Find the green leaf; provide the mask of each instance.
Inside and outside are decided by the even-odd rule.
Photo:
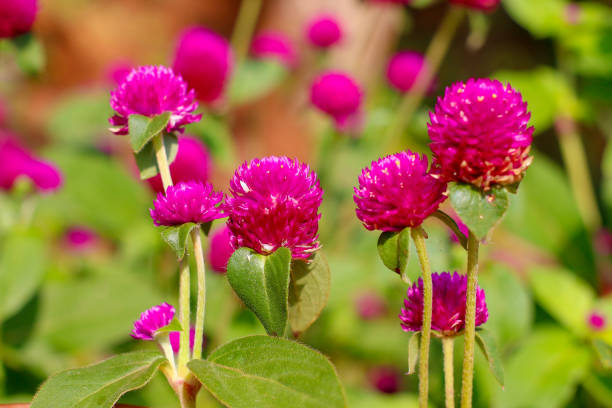
[[[321,251],[317,251],[311,258],[309,263],[299,260],[294,260],[291,265],[291,277],[289,285],[289,296],[288,300],[289,304],[289,322],[293,332],[296,337],[305,331],[318,317],[327,303],[329,297],[331,282],[331,276],[329,266]]]
[[[359,389],[347,390],[348,395],[349,405],[352,408],[419,408],[418,398],[416,394],[401,392],[403,393],[386,394],[376,391],[368,391],[365,386]],[[412,8],[414,3],[411,3]]]
[[[476,331],[476,342],[487,361],[490,369],[492,373],[501,386],[503,387],[504,383],[504,370],[501,361],[501,357],[498,350],[496,341],[492,335],[488,330],[481,328]]]
[[[134,352],[114,356],[102,362],[83,368],[67,370],[51,376],[40,388],[30,406],[32,408],[109,408],[114,406],[121,396],[127,392],[143,387],[149,382],[165,359],[159,352]]]
[[[410,251],[410,244],[411,240],[410,235],[410,228],[406,228],[399,232],[382,232],[378,240],[377,247],[379,255],[385,266],[389,269],[403,276],[408,266]]]
[[[164,113],[151,117],[135,114],[130,115],[128,119],[129,135],[130,143],[134,153],[138,153],[156,136],[165,130],[171,116],[171,112],[164,112]]]
[[[528,0],[504,0],[503,3],[508,14],[519,24],[528,30],[531,34],[537,38],[541,38],[559,35],[567,25],[566,12],[567,0],[540,0],[536,1]]]
[[[230,284],[236,293],[248,308],[252,310],[261,322],[269,335],[282,336],[286,333],[288,322],[288,290],[290,277],[291,251],[287,248],[280,248],[273,253],[267,256],[259,254],[248,248],[238,248],[229,259],[227,269],[227,277]]]
[[[174,250],[179,261],[183,259],[185,253],[185,249],[190,232],[198,225],[194,223],[187,223],[177,226],[173,226],[163,227],[161,230],[161,235],[164,241]]]
[[[211,353],[207,360],[193,360],[187,365],[207,390],[225,406],[233,408],[291,408],[295,407],[306,408],[327,408],[346,407],[345,395],[334,368],[327,358],[315,350],[295,342],[280,338],[261,336],[252,336],[236,340],[222,346]]]
[[[598,339],[593,339],[592,344],[603,367],[607,369],[612,368],[612,348],[609,344],[602,340]]]
[[[229,100],[232,105],[239,105],[254,101],[266,95],[279,85],[287,77],[287,71],[285,67],[277,61],[271,59],[261,60],[254,60],[246,59],[239,64],[233,77],[229,89]]]
[[[460,218],[466,225],[476,236],[480,240],[484,239],[489,232],[502,218],[508,207],[508,201],[507,192],[502,188],[495,187],[486,193],[469,184],[459,183],[452,183],[449,187],[449,196],[453,207]]]
[[[155,336],[165,333],[170,333],[176,331],[182,332],[184,330],[183,329],[180,323],[176,317],[174,317],[171,322],[167,325],[155,331]]]
[[[416,367],[418,360],[419,354],[420,332],[414,332],[411,336],[408,345],[408,374],[414,374],[416,371]]]
[[[17,62],[22,71],[28,75],[33,76],[38,75],[43,70],[45,63],[45,55],[43,47],[40,41],[31,33],[26,33],[11,40],[15,49]]]
[[[140,172],[141,179],[147,179],[153,177],[159,173],[154,147],[153,147],[152,143],[147,143],[141,151],[135,154],[136,162]],[[169,165],[173,162],[178,152],[178,141],[176,136],[172,134],[165,134],[163,140]]]

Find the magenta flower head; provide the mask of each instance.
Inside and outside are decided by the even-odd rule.
[[[11,38],[28,32],[33,24],[36,16],[38,7],[37,0],[2,0],[0,3],[0,38]]]
[[[395,54],[390,60],[387,69],[387,78],[390,84],[397,90],[403,93],[407,92],[411,90],[419,74],[425,65],[425,61],[423,56],[416,52],[404,51]],[[433,88],[433,81],[429,89]]]
[[[467,277],[456,272],[452,274],[445,272],[432,274],[433,287],[432,330],[438,331],[442,336],[449,337],[455,336],[465,328],[465,312],[467,281]],[[422,326],[423,310],[423,281],[421,277],[407,290],[407,297],[404,301],[404,305],[399,316],[404,331],[420,331]],[[484,290],[477,286],[476,297],[476,328],[484,323],[489,319]]]
[[[312,104],[320,110],[333,118],[337,126],[341,128],[349,122],[359,113],[362,101],[363,93],[359,85],[349,76],[341,72],[329,71],[318,76],[313,82],[310,95]]]
[[[385,300],[380,295],[375,292],[367,292],[359,295],[355,300],[355,306],[357,313],[362,320],[372,320],[383,317],[387,312],[387,306]]]
[[[251,44],[250,50],[250,54],[257,59],[266,59],[270,58],[276,60],[283,65],[290,69],[295,68],[298,63],[298,56],[292,43],[288,37],[280,32],[267,31],[256,35]]]
[[[463,6],[473,9],[480,10],[486,12],[492,12],[500,4],[501,0],[449,0],[451,4]]]
[[[379,366],[371,369],[368,373],[368,379],[371,385],[377,390],[382,393],[389,394],[393,394],[399,391],[401,384],[401,373],[395,368],[391,366]]]
[[[231,232],[231,243],[234,249],[248,247],[261,254],[269,254],[281,247],[289,248],[294,259],[308,259],[320,246],[318,239],[318,222],[320,218],[318,212],[323,193],[316,175],[309,166],[288,158],[271,156],[261,159],[255,159],[239,167],[230,182],[230,196],[225,200],[229,218],[227,224]]]
[[[170,165],[171,178],[176,185],[181,182],[196,181],[204,183],[208,181],[211,164],[210,156],[204,144],[199,140],[195,138],[187,136],[182,136],[178,138],[178,150],[176,158]],[[157,193],[164,192],[163,183],[159,174],[146,180],[152,189]]]
[[[154,208],[150,210],[150,214],[156,226],[174,226],[189,223],[205,224],[214,220],[225,217],[221,205],[223,198],[223,193],[214,191],[212,184],[208,183],[194,182],[184,182],[173,186],[169,186],[165,194],[159,193],[154,203]]]
[[[180,346],[180,340],[181,332],[177,331],[173,331],[169,333],[169,339],[172,349],[174,353],[178,353]],[[190,350],[193,350],[194,346],[195,332],[195,328],[191,326],[190,331],[190,335],[189,344]],[[205,347],[206,343],[206,336],[203,336],[202,346]]]
[[[72,250],[76,252],[84,251],[89,249],[93,247],[98,242],[99,238],[95,231],[91,229],[81,226],[72,226],[66,230],[64,236],[64,240],[67,246]]]
[[[182,132],[185,125],[201,120],[201,115],[194,115],[193,111],[198,107],[194,99],[194,90],[188,91],[186,82],[171,69],[163,66],[142,66],[132,70],[115,90],[111,92],[110,105],[117,113],[108,120],[113,127],[110,131],[122,135],[128,134],[128,119],[131,114],[138,114],[151,117],[167,112],[172,112],[166,131],[171,132],[175,131]]]
[[[208,251],[208,259],[213,271],[219,273],[226,273],[227,269],[227,264],[229,259],[233,253],[233,248],[230,241],[231,239],[231,234],[229,229],[226,225],[213,232],[210,236],[210,245]]]
[[[219,100],[222,96],[234,65],[232,50],[227,40],[214,32],[202,27],[193,27],[184,31],[179,40],[173,66],[174,71],[181,75],[191,88],[195,90],[197,99],[209,104]]]
[[[143,340],[154,340],[155,335],[158,330],[170,324],[175,314],[175,308],[167,303],[163,303],[153,307],[143,312],[138,320],[134,322],[134,328],[131,334],[132,338]]]
[[[328,48],[338,43],[342,40],[343,33],[339,22],[334,16],[325,14],[316,17],[309,22],[306,34],[310,43],[315,46],[321,48]]]
[[[606,317],[602,314],[596,311],[592,311],[589,315],[587,319],[588,324],[590,328],[594,331],[599,331],[603,330],[606,326]]]
[[[434,113],[430,113],[430,122],[427,129],[431,140],[430,147],[434,156],[434,163],[439,166],[441,176],[444,180],[470,183],[486,191],[494,184],[501,185],[509,185],[519,182],[533,159],[529,155],[533,132],[533,127],[528,127],[530,115],[520,93],[515,90],[509,85],[504,85],[499,81],[487,79],[471,79],[464,83],[459,82],[446,89],[445,96],[438,99]]]
[[[393,231],[400,231],[407,227],[417,227],[430,215],[431,215],[446,198],[446,183],[428,172],[428,161],[426,156],[408,151],[404,151],[380,159],[372,163],[371,167],[363,169],[359,179],[359,187],[355,188],[354,200],[357,206],[356,211],[357,216],[368,230]]]

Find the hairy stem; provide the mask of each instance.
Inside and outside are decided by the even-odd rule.
[[[446,408],[454,408],[454,389],[453,354],[454,340],[451,336],[442,338],[444,365],[445,398],[445,404]]]
[[[238,61],[243,60],[247,55],[253,32],[255,28],[262,5],[263,0],[242,0],[240,8],[232,36],[232,42],[236,55]]]
[[[206,283],[205,268],[202,241],[199,227],[192,229],[191,234],[197,270],[197,280],[198,284],[196,313],[193,356],[193,359],[197,359],[201,358],[202,353],[205,313],[206,289]]]
[[[168,160],[163,138],[164,137],[163,132],[161,132],[153,138],[153,145],[155,152],[158,167],[161,177],[164,189],[164,191],[173,184],[170,171],[169,166]]]
[[[181,265],[179,285],[179,304],[180,308],[179,313],[179,320],[183,330],[180,335],[180,343],[178,359],[178,369],[180,377],[185,377],[189,372],[186,366],[189,360],[190,326],[190,271],[188,259],[184,259]]]

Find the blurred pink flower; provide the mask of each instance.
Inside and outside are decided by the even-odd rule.
[[[604,315],[596,311],[592,311],[588,317],[588,323],[591,329],[595,331],[599,331],[603,330],[606,326],[607,323],[606,318]]]
[[[289,38],[280,32],[266,31],[256,35],[251,44],[250,51],[251,55],[256,58],[261,59],[271,58],[276,60],[288,68],[295,68],[298,63],[298,57],[295,49]]]
[[[178,353],[180,346],[180,337],[181,333],[177,331],[169,332],[169,338],[172,349],[174,353]],[[190,335],[189,344],[190,350],[193,350],[194,346],[195,332],[195,328],[191,326],[190,331]],[[206,342],[206,337],[204,334],[202,345],[204,349]]]
[[[364,320],[373,320],[381,317],[385,315],[387,311],[387,306],[385,300],[381,296],[374,292],[367,292],[359,295],[355,300],[355,305],[358,315]]]
[[[122,83],[133,69],[133,65],[126,61],[115,61],[107,68],[106,75],[109,81],[113,84],[118,85]]]
[[[219,273],[226,273],[227,264],[229,259],[233,253],[233,248],[230,241],[231,237],[231,233],[228,227],[226,225],[214,231],[211,235],[209,240],[210,244],[208,250],[208,259],[213,271]]]
[[[363,96],[363,92],[359,85],[351,77],[344,73],[337,71],[328,71],[318,76],[312,83],[310,95],[311,102],[316,108],[332,117],[337,127],[341,128],[345,126],[360,114],[360,110]]]
[[[492,12],[500,4],[501,0],[449,0],[451,4],[463,6],[474,9],[481,10],[485,12]]]
[[[30,31],[36,17],[38,6],[38,0],[0,0],[0,38],[6,38],[15,37]]]
[[[396,368],[387,366],[380,366],[371,369],[368,374],[368,378],[371,385],[380,392],[388,394],[393,394],[399,391],[401,383],[401,374]]]
[[[98,236],[94,230],[81,226],[72,226],[66,230],[64,237],[65,242],[70,249],[74,251],[81,251],[89,249],[93,247],[98,241]]]
[[[307,38],[312,45],[321,48],[328,48],[340,42],[343,36],[343,32],[339,22],[334,15],[323,14],[313,18],[309,23],[306,32]]]
[[[390,60],[387,69],[387,78],[389,82],[394,88],[403,93],[411,90],[419,74],[425,65],[424,57],[420,53],[409,51],[403,51],[395,54]],[[433,80],[429,87],[431,91],[434,86],[434,81]]]

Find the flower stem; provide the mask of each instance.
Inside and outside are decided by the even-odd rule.
[[[454,390],[453,355],[454,339],[451,337],[443,337],[442,340],[443,351],[444,361],[444,370],[445,392],[445,404],[446,408],[454,408]]]
[[[244,59],[247,55],[253,32],[256,25],[263,1],[264,0],[242,0],[232,37],[232,44],[236,53],[237,60],[240,61]]]
[[[205,268],[203,250],[201,236],[199,226],[191,231],[191,236],[193,244],[195,260],[196,260],[198,286],[197,297],[197,303],[194,340],[193,359],[200,359],[202,355],[203,336],[204,332],[205,309],[206,293]]]
[[[432,309],[433,285],[432,283],[431,270],[425,243],[426,232],[420,226],[411,229],[411,235],[415,244],[422,271],[423,287],[424,294],[423,317],[419,355],[419,408],[428,408],[428,384],[429,362],[429,354],[431,331]]]
[[[400,137],[403,130],[408,123],[423,99],[448,49],[456,31],[465,13],[464,9],[460,7],[449,6],[448,10],[431,41],[425,56],[424,66],[428,68],[421,70],[411,90],[405,94],[387,131],[386,138],[386,150],[394,150],[396,145],[400,142]]]
[[[161,132],[153,138],[153,145],[155,152],[158,167],[161,177],[164,189],[164,191],[173,184],[170,171],[169,166],[168,160],[163,138],[163,132]]]
[[[468,237],[467,278],[466,309],[464,339],[464,351],[462,379],[461,408],[468,408],[472,406],[473,372],[474,366],[475,328],[476,300],[476,294],[478,267],[479,245],[479,241],[470,229]]]
[[[190,326],[190,269],[188,260],[184,259],[181,265],[179,285],[179,304],[180,308],[179,313],[179,317],[180,323],[183,329],[180,335],[180,343],[178,359],[178,369],[180,377],[185,377],[189,372],[187,369],[187,364],[189,360]]]

